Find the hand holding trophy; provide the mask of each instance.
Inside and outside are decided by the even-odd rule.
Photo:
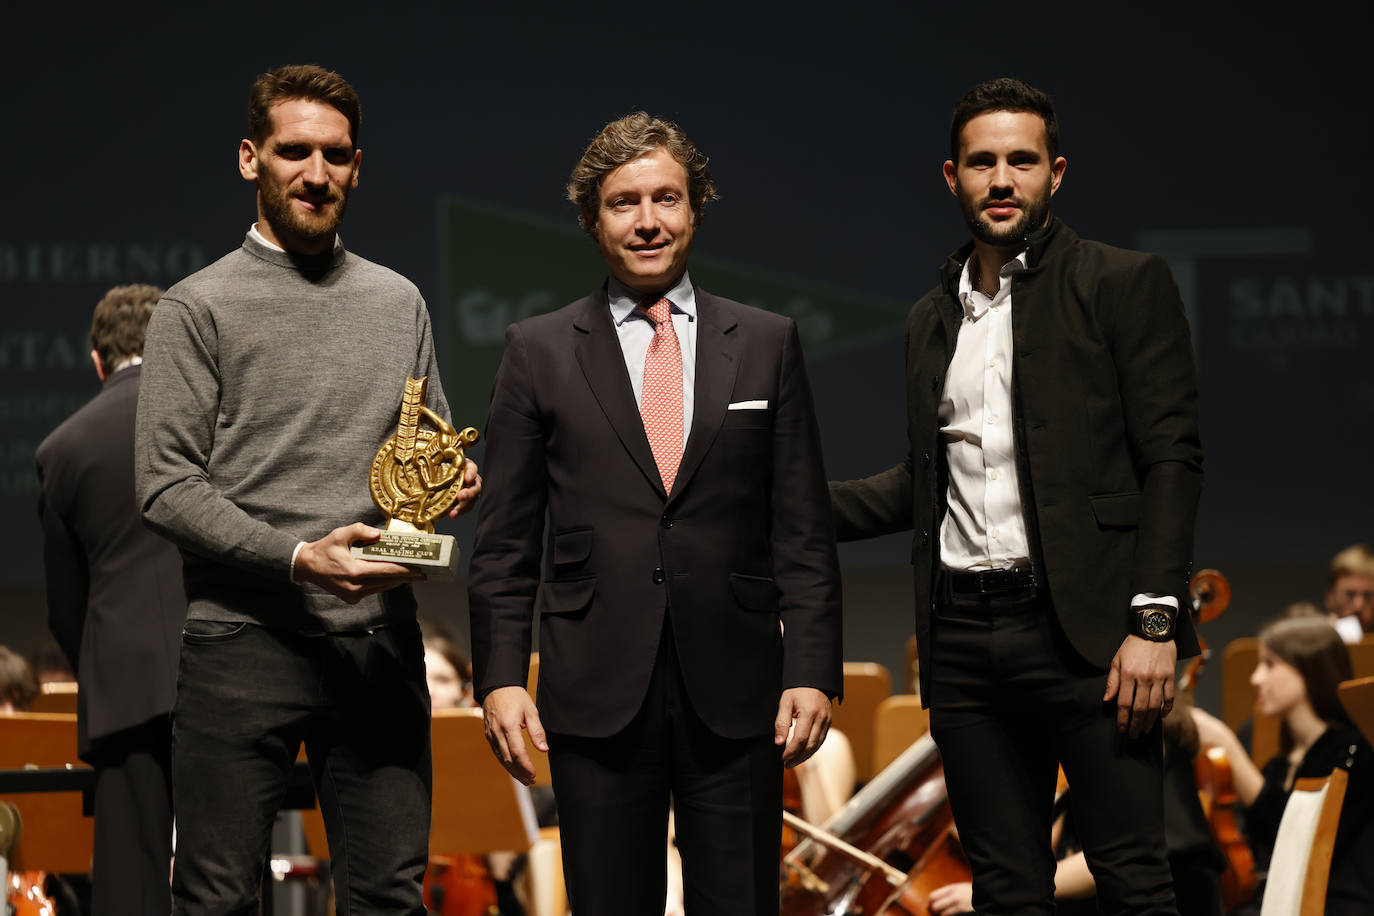
[[[351,555],[364,559],[387,561],[415,567],[436,578],[453,578],[459,554],[453,536],[434,534],[433,521],[452,507],[462,486],[466,461],[464,448],[476,442],[481,434],[470,426],[460,432],[424,404],[428,378],[407,379],[396,433],[381,445],[370,468],[369,481],[374,502],[389,516],[387,525],[377,543],[351,546]]]

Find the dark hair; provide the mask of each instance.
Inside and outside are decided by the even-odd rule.
[[[40,690],[36,675],[27,661],[17,653],[0,644],[0,702],[8,702],[18,711],[23,711],[29,707],[39,694]]]
[[[271,108],[279,102],[296,99],[312,100],[332,106],[347,118],[350,126],[350,137],[355,150],[358,146],[361,116],[360,101],[356,92],[339,74],[316,65],[289,65],[276,68],[258,76],[250,88],[249,119],[249,135],[255,144],[261,144],[272,132]]]
[[[110,373],[119,361],[142,354],[146,329],[154,308],[165,292],[160,288],[146,283],[112,287],[97,304],[93,313],[90,337],[92,347],[98,354],[105,371]]]
[[[1047,148],[1051,162],[1058,157],[1059,143],[1059,129],[1052,99],[1044,92],[1016,79],[1004,77],[984,82],[971,89],[956,103],[950,127],[950,159],[958,163],[962,129],[968,122],[979,115],[994,111],[1029,112],[1040,116],[1044,125]]]
[[[472,664],[462,649],[458,647],[456,639],[451,629],[441,622],[423,616],[417,618],[424,646],[433,650],[451,664],[463,682],[472,681]]]
[[[1307,698],[1317,716],[1329,724],[1349,724],[1349,719],[1339,699],[1338,688],[1340,683],[1353,677],[1352,663],[1347,647],[1334,627],[1323,617],[1301,616],[1276,620],[1264,626],[1259,633],[1260,643],[1277,657],[1297,670],[1304,682]],[[1284,744],[1291,748],[1291,738],[1284,729]]]
[[[665,150],[684,167],[688,182],[688,195],[695,225],[700,225],[705,204],[718,197],[710,176],[708,160],[677,125],[670,121],[653,117],[642,111],[636,111],[604,126],[591,141],[572,173],[567,188],[568,198],[580,208],[579,220],[585,232],[596,237],[599,187],[604,176],[619,166],[660,148]]]

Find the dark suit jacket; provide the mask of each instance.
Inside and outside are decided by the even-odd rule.
[[[141,365],[120,370],[108,377],[101,392],[53,431],[36,450],[50,629],[79,677],[79,750],[85,757],[101,738],[169,713],[174,700],[181,627],[187,613],[180,558],[173,546],[144,527],[134,496],[133,438]]]
[[[818,433],[795,325],[791,320],[697,291],[698,327],[693,422],[672,494],[666,497],[642,424],[604,289],[555,312],[513,324],[493,390],[483,462],[484,491],[469,584],[475,680],[479,698],[498,686],[525,685],[547,514],[545,580],[537,602],[541,614],[539,708],[547,729],[590,738],[612,735],[629,723],[645,696],[667,609],[688,694],[702,721],[722,736],[737,738],[771,732],[781,689],[809,685],[836,697],[842,689],[840,583]],[[727,409],[729,403],[766,399],[766,410]]]
[[[1105,670],[1130,629],[1130,599],[1139,592],[1175,596],[1186,604],[1196,510],[1203,480],[1196,378],[1186,314],[1168,268],[1159,257],[1085,241],[1056,219],[1030,239],[1028,267],[1013,276],[1013,395],[1022,498],[1036,568],[1071,644],[1087,661]],[[946,261],[940,284],[913,307],[907,321],[906,366],[910,452],[904,462],[874,477],[830,485],[840,540],[914,529],[912,557],[916,587],[916,628],[924,697],[928,696],[933,578],[939,566],[939,532],[946,505],[947,472],[937,413],[963,314],[957,295],[960,271],[972,248],[972,241]],[[1195,634],[1186,615],[1181,615],[1176,640],[1181,658],[1198,652]]]

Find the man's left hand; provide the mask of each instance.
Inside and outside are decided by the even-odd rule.
[[[1174,700],[1174,678],[1177,659],[1177,648],[1174,642],[1154,642],[1129,634],[1113,658],[1103,699],[1105,703],[1116,698],[1118,731],[1125,732],[1132,738],[1150,730],[1161,716],[1167,716],[1172,709]]]
[[[457,499],[448,513],[448,518],[456,518],[474,508],[482,490],[482,479],[478,471],[477,463],[470,459],[466,459],[465,464],[463,484],[458,493]]]
[[[785,767],[794,767],[812,756],[825,739],[831,721],[831,706],[829,698],[820,690],[808,687],[797,687],[784,690],[780,699],[778,715],[775,721],[775,745],[784,746],[782,761]]]

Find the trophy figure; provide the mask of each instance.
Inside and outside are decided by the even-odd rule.
[[[397,431],[379,449],[370,468],[369,481],[374,502],[388,515],[388,522],[378,542],[350,547],[353,557],[392,562],[419,568],[434,578],[453,578],[459,553],[453,536],[434,534],[433,520],[445,513],[456,501],[466,463],[464,448],[476,442],[480,433],[471,427],[459,431],[425,405],[427,378],[406,380]]]

